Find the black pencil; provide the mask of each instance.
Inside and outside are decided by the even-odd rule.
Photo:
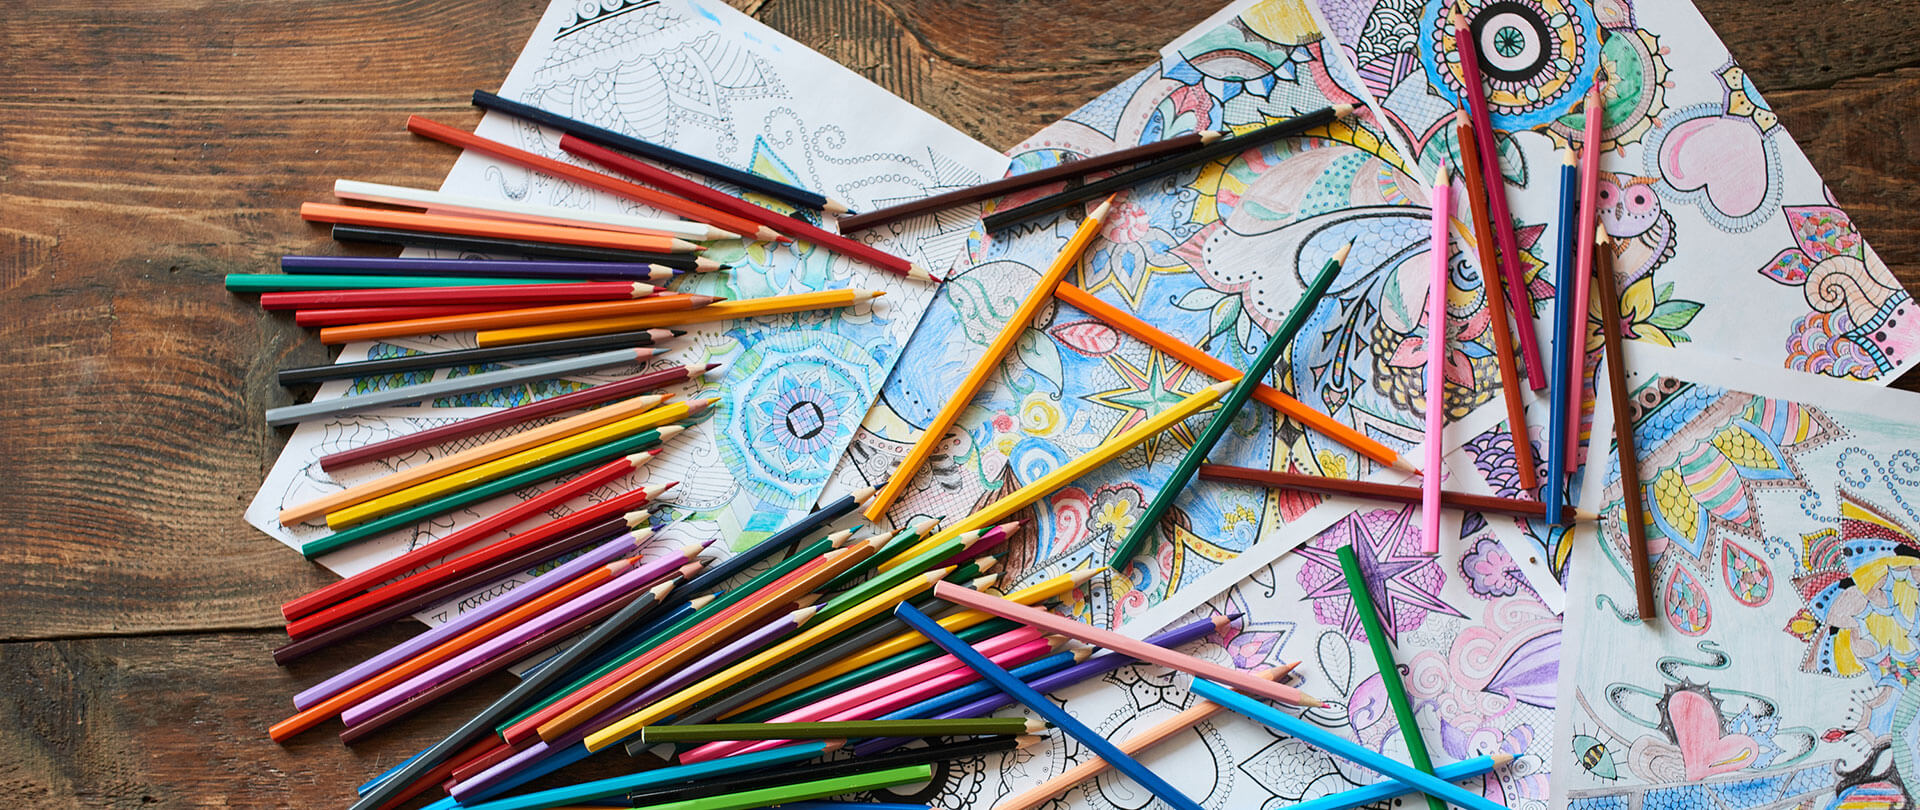
[[[1318,110],[1276,122],[1238,136],[1222,139],[1205,146],[1140,165],[1126,171],[1055,194],[1027,204],[989,215],[984,220],[985,230],[994,231],[1023,220],[1060,210],[1079,202],[1106,196],[1166,173],[1244,151],[1281,138],[1295,135],[1332,122],[1351,113],[1353,106],[1344,104]]]
[[[545,258],[646,263],[675,269],[704,272],[728,268],[711,259],[680,254],[655,253],[585,246],[553,244],[509,239],[442,234],[353,225],[333,225],[332,236],[338,242],[365,242]]]
[[[521,359],[554,357],[608,350],[630,346],[654,345],[660,341],[684,335],[685,331],[666,329],[645,330],[576,338],[571,338],[495,347],[485,347],[279,370],[278,383],[285,386],[328,380],[383,375]]]

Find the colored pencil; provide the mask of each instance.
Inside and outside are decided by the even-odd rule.
[[[1421,487],[1342,479],[1226,465],[1206,464],[1199,469],[1201,479],[1251,484],[1276,489],[1288,489],[1338,496],[1348,496],[1416,505],[1422,504],[1423,494]],[[1441,493],[1441,506],[1466,511],[1501,514],[1537,520],[1545,519],[1545,505],[1537,500],[1465,493],[1443,489]],[[1596,515],[1563,505],[1563,521],[1592,520]]]
[[[907,717],[929,717],[943,720],[986,716],[1000,709],[1013,706],[1016,701],[990,684],[980,682],[920,704],[906,707],[900,711],[915,713],[900,715]],[[1106,653],[1101,655],[1084,657],[1065,667],[1031,679],[1014,672],[1036,692],[1047,694],[1100,676],[1136,662],[1132,657],[1119,653]],[[1211,634],[1223,632],[1232,619],[1226,615],[1217,615],[1211,618],[1199,620],[1148,636],[1144,643],[1167,648],[1183,646]],[[852,749],[856,755],[881,750],[904,741],[879,739],[865,741]]]
[[[391,275],[411,279],[433,279],[441,277],[468,277],[479,283],[552,283],[557,281],[622,280],[664,284],[687,271],[645,263],[551,260],[547,261],[470,258],[442,258],[327,256],[285,255],[279,260],[282,271],[291,274],[329,273],[334,277],[353,278],[369,275]],[[497,276],[513,277],[512,281],[488,281]],[[406,286],[432,286],[425,282]]]
[[[1033,810],[1072,788],[1107,771],[1110,767],[1103,758],[1093,757],[1073,765],[1060,774],[994,805],[992,810]],[[1117,743],[1116,747],[1124,754],[1132,756],[1147,750],[1170,738],[1188,733],[1224,710],[1219,705],[1205,701],[1196,701],[1194,705]],[[1266,669],[1257,676],[1278,681],[1291,667]]]
[[[1548,516],[1559,515],[1566,498],[1568,443],[1569,420],[1576,417],[1568,411],[1569,394],[1573,374],[1571,346],[1575,339],[1576,322],[1585,323],[1585,314],[1574,311],[1573,294],[1576,255],[1575,242],[1585,237],[1585,232],[1575,232],[1577,209],[1577,171],[1573,150],[1565,149],[1560,175],[1561,185],[1559,247],[1556,262],[1554,346],[1549,406],[1548,457],[1542,500],[1547,504]]]
[[[226,274],[223,279],[225,288],[236,293],[266,293],[270,292],[347,289],[384,289],[404,287],[457,287],[546,284],[553,280],[537,278],[505,278],[482,276],[343,275],[321,274],[299,275],[265,274]]]
[[[1005,544],[1016,533],[1020,525],[1020,521],[1011,521],[982,531],[978,540],[964,547],[962,551],[936,564],[943,566],[961,564]],[[955,580],[965,579],[956,575]]]
[[[367,243],[523,257],[539,260],[596,261],[645,264],[691,272],[710,272],[730,268],[716,260],[687,254],[655,252],[421,231],[362,225],[336,224],[331,227],[331,237],[338,242]]]
[[[647,328],[666,327],[852,306],[868,302],[886,294],[882,290],[837,289],[719,302],[689,310],[647,315],[634,314],[519,327],[483,329],[476,335],[480,346],[496,346]]]
[[[353,618],[433,587],[447,580],[470,573],[527,550],[543,546],[548,541],[563,537],[569,532],[602,521],[653,501],[672,484],[644,486],[520,533],[481,549],[445,561],[440,564],[308,614],[289,624],[289,634],[298,637]]]
[[[277,372],[276,379],[283,387],[334,379],[379,376],[538,358],[550,358],[630,346],[650,346],[686,334],[680,330],[651,329],[646,330],[562,341],[551,341],[507,347],[460,349],[296,368],[283,369]]]
[[[932,741],[927,746],[878,755],[791,766],[720,782],[714,781],[651,789],[627,794],[626,799],[638,806],[648,806],[664,802],[724,793],[736,789],[752,789],[789,783],[806,779],[847,775],[910,765],[959,761],[1022,749],[1039,743],[1046,738],[1028,735],[1013,736],[997,735],[948,742]],[[886,810],[900,807],[892,804],[859,804],[839,806]],[[780,805],[781,810],[790,810],[798,805]]]
[[[1210,144],[1144,163],[1127,170],[1003,211],[998,211],[985,217],[984,228],[990,233],[1015,223],[1052,212],[1083,201],[1115,193],[1167,173],[1238,154],[1281,138],[1301,135],[1312,129],[1328,125],[1351,114],[1352,105],[1341,104],[1274,122],[1246,132],[1217,140]]]
[[[308,202],[301,205],[299,212],[302,219],[311,222],[352,225],[454,235],[484,237],[656,253],[692,253],[702,249],[694,243],[677,237],[446,214],[438,214],[382,208]]]
[[[335,529],[348,527],[509,475],[539,466],[553,460],[646,430],[658,429],[663,442],[685,429],[681,426],[661,423],[675,418],[665,407],[604,425],[542,445],[465,469],[328,513],[326,519],[328,526]]]
[[[341,179],[334,183],[334,195],[341,199],[423,209],[430,212],[543,224],[593,228],[631,233],[665,235],[694,241],[737,240],[741,235],[704,224],[676,219],[605,213],[583,209],[539,205],[439,191]]]
[[[717,368],[719,364],[709,363],[695,366],[672,365],[583,389],[474,417],[322,456],[318,463],[323,470],[330,472],[358,463],[394,456],[489,430],[504,429],[535,419],[595,405],[686,381]],[[448,352],[420,356],[422,361],[443,356]]]
[[[513,305],[491,304],[388,306],[303,309],[293,312],[295,325],[305,328],[321,328],[399,320],[448,317],[494,311]]]
[[[927,269],[907,259],[893,255],[868,244],[825,230],[803,220],[761,207],[745,200],[568,134],[560,139],[559,148],[577,157],[594,162],[609,170],[756,223],[792,239],[807,242],[911,279],[930,280],[932,276]]]
[[[460,287],[395,288],[372,290],[343,290],[267,293],[260,296],[260,305],[267,310],[314,309],[332,307],[389,307],[423,305],[463,305],[478,304],[531,305],[640,298],[655,294],[662,288],[651,284],[621,281],[603,281],[520,285]]]
[[[804,800],[873,790],[892,786],[926,781],[932,778],[932,765],[920,764],[858,774],[796,783],[653,805],[654,810],[738,810],[774,806],[785,806]]]
[[[1450,16],[1465,92],[1465,106],[1473,124],[1474,144],[1489,205],[1492,231],[1498,245],[1506,295],[1515,320],[1522,359],[1531,388],[1537,392],[1547,386],[1547,375],[1533,325],[1534,316],[1521,262],[1521,254],[1507,197],[1507,190],[1477,55],[1477,44],[1462,14],[1455,9]]]
[[[694,580],[692,584],[715,587],[767,559],[782,548],[796,545],[823,528],[853,512],[870,499],[876,490],[872,487],[862,487],[838,498],[797,519],[746,550],[738,553],[717,565],[708,574]]]
[[[1222,382],[1203,388],[1166,410],[1151,417],[1067,463],[963,518],[910,551],[915,551],[944,541],[955,535],[1004,520],[1025,507],[1185,419],[1216,401],[1233,387],[1232,383]]]
[[[268,425],[279,426],[326,417],[349,415],[376,408],[566,376],[629,363],[643,363],[666,350],[657,348],[642,347],[611,351],[400,387],[294,405],[267,409],[265,416]]]
[[[824,590],[830,592],[843,590],[874,569],[878,564],[897,557],[899,553],[914,545],[938,525],[938,519],[930,518],[918,521],[904,530],[889,533],[873,556],[824,586]]]
[[[1405,784],[1393,779],[1383,779],[1370,785],[1357,787],[1288,806],[1288,810],[1355,810],[1416,792]],[[1481,757],[1437,767],[1433,775],[1449,782],[1456,782],[1487,774],[1512,762],[1513,755],[1504,753]]]
[[[1601,321],[1623,500],[1622,520],[1625,524],[1631,570],[1633,574],[1637,609],[1643,622],[1652,622],[1659,611],[1655,601],[1643,500],[1645,493],[1640,474],[1634,424],[1633,402],[1628,391],[1617,283],[1613,270],[1614,246],[1602,227],[1596,226],[1597,249],[1594,269],[1601,312]]]
[[[975,681],[964,686],[887,713],[875,719],[880,720],[933,717],[936,712],[947,712],[947,719],[980,717],[990,713],[963,714],[946,711],[953,707],[963,705],[976,698],[999,695],[997,688],[991,682]],[[1092,655],[1093,649],[1084,648],[1061,650],[1009,669],[1011,675],[1033,686],[1038,679],[1084,661]],[[875,755],[915,742],[915,737],[900,736],[871,738],[858,742],[851,750],[856,757]],[[634,753],[635,746],[630,742],[628,746],[629,755]],[[971,641],[960,635],[963,641]]]
[[[1179,153],[1218,141],[1223,134],[1216,131],[1199,131],[1108,152],[1081,157],[1053,166],[1004,178],[871,211],[840,217],[837,223],[843,233],[873,228],[939,210],[981,201],[1056,182]]]
[[[1190,674],[1198,678],[1215,678],[1272,700],[1310,707],[1322,705],[1319,700],[1290,686],[1263,681],[1249,674],[1082,623],[1036,608],[943,582],[933,589],[937,597],[962,606],[1005,618],[1154,664]]]
[[[561,179],[573,182],[738,234],[764,240],[774,237],[758,224],[698,203],[501,143],[417,115],[408,117],[407,130],[414,134],[515,164]]]
[[[1522,396],[1509,311],[1488,211],[1488,197],[1477,150],[1471,146],[1475,138],[1470,116],[1463,111],[1456,111],[1456,136],[1461,158],[1461,179],[1466,189],[1473,234],[1495,348],[1495,354],[1509,432],[1512,438],[1516,471],[1522,492],[1533,493],[1538,488],[1537,468]]]
[[[1123,538],[1107,563],[1108,568],[1119,570],[1143,549],[1148,538],[1158,530],[1158,524],[1171,508],[1174,501],[1190,482],[1196,470],[1227,432],[1239,411],[1274,367],[1339,274],[1344,261],[1353,246],[1349,243],[1336,251],[1306,288],[1287,316],[1221,399],[1221,403],[1194,442],[1144,509],[1129,533]]]
[[[1061,283],[1055,292],[1058,299],[1147,344],[1153,348],[1217,380],[1234,381],[1242,375],[1240,371],[1123,310],[1070,283]],[[1381,465],[1416,473],[1418,469],[1396,451],[1292,397],[1262,382],[1253,392],[1252,398],[1313,429]]]
[[[1088,727],[1063,708],[1055,704],[958,639],[920,611],[908,604],[895,608],[897,616],[987,680],[1088,748],[1094,754],[1171,806],[1183,810],[1200,810],[1200,806],[1146,767],[1130,757],[1099,733]]]
[[[984,541],[993,532],[976,530],[953,537],[941,543],[926,547],[916,544],[894,557],[875,566],[877,576],[884,576],[903,570],[925,570],[961,554]]]
[[[1350,544],[1337,549],[1337,555],[1354,610],[1362,626],[1383,687],[1395,717],[1399,733],[1407,749],[1411,764],[1425,774],[1434,774],[1435,768],[1408,696],[1384,626],[1372,597],[1357,555]],[[1433,796],[1426,796],[1429,810],[1445,810],[1445,803]]]
[[[679,712],[752,674],[808,648],[864,621],[892,609],[895,605],[926,591],[947,574],[946,570],[937,570],[908,580],[835,616],[817,621],[807,629],[686,689],[591,734],[583,741],[588,751],[597,751],[617,743],[637,730]]]
[[[447,806],[465,806],[475,810],[531,810],[563,806],[589,800],[622,795],[628,791],[663,785],[683,783],[736,773],[750,773],[771,767],[805,761],[828,753],[838,748],[832,741],[811,741],[765,752],[692,765],[673,765],[642,772],[549,789],[471,805],[456,805],[449,800]]]
[[[849,210],[845,204],[819,193],[725,164],[681,152],[631,136],[504,98],[481,90],[475,90],[471,102],[476,106],[533,122],[598,145],[624,151],[671,166],[690,171],[804,208],[839,214]]]
[[[946,396],[945,402],[896,467],[888,484],[867,508],[865,514],[869,520],[878,520],[895,503],[918,474],[935,448],[943,442],[963,411],[970,405],[991,376],[995,375],[1013,346],[1028,330],[1034,317],[1053,299],[1054,291],[1098,236],[1115,200],[1111,196],[1088,213],[987,347],[955,389]]]
[[[951,720],[920,719],[728,724],[652,726],[641,730],[640,739],[648,744],[714,741],[837,739],[879,736],[919,736],[923,737],[1013,734],[1029,734],[1045,728],[1023,718],[976,718]]]
[[[1572,376],[1567,395],[1571,425],[1568,433],[1564,472],[1571,476],[1579,465],[1580,426],[1584,414],[1587,347],[1589,332],[1590,282],[1594,265],[1594,242],[1581,237],[1598,227],[1599,160],[1602,152],[1601,137],[1605,116],[1602,100],[1604,81],[1596,77],[1584,100],[1583,113],[1584,120],[1579,167],[1579,210],[1573,228],[1576,242],[1575,275],[1573,297],[1574,322],[1569,343],[1563,350],[1571,353]]]
[[[707,295],[664,294],[629,300],[605,301],[499,309],[493,311],[437,318],[424,318],[323,329],[320,333],[322,343],[333,344],[393,337],[459,331],[495,329],[623,316],[653,317],[674,314],[704,307],[723,299]],[[633,328],[652,328],[666,324],[647,323]]]
[[[1427,774],[1299,718],[1202,677],[1194,680],[1192,690],[1196,695],[1331,754],[1376,771],[1392,779],[1467,810],[1506,810],[1502,805],[1463,789],[1433,774]]]
[[[618,543],[635,528],[622,518],[617,517],[574,529],[550,543],[523,551],[416,593],[406,598],[282,645],[273,651],[275,663],[282,666],[340,642],[413,615],[423,609],[511,577],[534,573],[541,567],[568,555],[605,543]],[[635,540],[623,541],[633,546]]]
[[[1447,300],[1450,283],[1449,263],[1451,254],[1450,232],[1452,184],[1445,165],[1439,169],[1431,191],[1432,232],[1429,250],[1431,266],[1427,313],[1425,380],[1426,413],[1425,418],[1425,469],[1422,479],[1422,549],[1424,553],[1437,554],[1439,550],[1440,508],[1444,425],[1446,421],[1445,374],[1448,324]]]
[[[606,621],[563,650],[550,666],[529,673],[506,693],[448,735],[363,792],[350,810],[370,810],[399,799],[425,776],[467,746],[485,737],[493,722],[527,699],[548,687],[569,667],[591,654],[617,635],[658,609],[659,603],[672,588],[672,583],[666,583],[628,604]]]

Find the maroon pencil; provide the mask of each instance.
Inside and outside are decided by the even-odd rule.
[[[351,465],[392,456],[488,430],[510,426],[533,419],[583,408],[688,380],[717,367],[716,362],[699,366],[678,365],[644,373],[570,393],[327,455],[318,460],[321,469],[329,472]]]

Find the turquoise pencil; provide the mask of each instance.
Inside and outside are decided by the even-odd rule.
[[[1351,789],[1289,806],[1285,810],[1350,810],[1416,792],[1396,780],[1388,778],[1372,784]],[[1497,754],[1436,767],[1435,776],[1450,782],[1455,782],[1489,773],[1511,762],[1514,756],[1507,754]]]

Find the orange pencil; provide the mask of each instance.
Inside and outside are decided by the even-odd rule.
[[[359,324],[320,329],[320,338],[325,345],[392,337],[469,330],[484,330],[608,318],[660,315],[704,307],[721,299],[711,296],[679,294],[663,294],[636,299],[505,309],[461,315]]]
[[[668,236],[619,232],[569,226],[520,222],[453,215],[310,202],[301,204],[300,216],[307,221],[475,236],[664,253],[682,253],[697,252],[704,249],[691,242]]]
[[[722,301],[694,309],[657,314],[631,315],[548,323],[523,327],[493,328],[480,331],[477,336],[478,346],[487,347],[561,338],[586,336],[644,329],[856,305],[884,295],[881,291],[840,289],[760,298]]]
[[[715,209],[643,186],[510,146],[416,115],[408,117],[407,128],[409,132],[464,149],[472,150],[492,157],[632,200],[716,227],[762,240],[778,240],[780,236],[761,225]]]
[[[1220,381],[1237,380],[1241,374],[1239,370],[1156,328],[1135,316],[1120,309],[1073,285],[1064,283],[1056,289],[1056,295],[1061,301],[1086,312],[1183,363]],[[1252,397],[1380,464],[1416,474],[1419,470],[1397,452],[1282,392],[1264,384],[1256,388]]]
[[[1477,252],[1495,345],[1495,354],[1514,450],[1515,463],[1522,491],[1531,495],[1537,491],[1538,483],[1535,458],[1529,436],[1524,405],[1520,395],[1520,385],[1503,277],[1497,266],[1493,228],[1489,216],[1489,202],[1477,150],[1471,147],[1474,137],[1470,116],[1463,110],[1457,114],[1456,137],[1460,145],[1462,172],[1466,186]]]

